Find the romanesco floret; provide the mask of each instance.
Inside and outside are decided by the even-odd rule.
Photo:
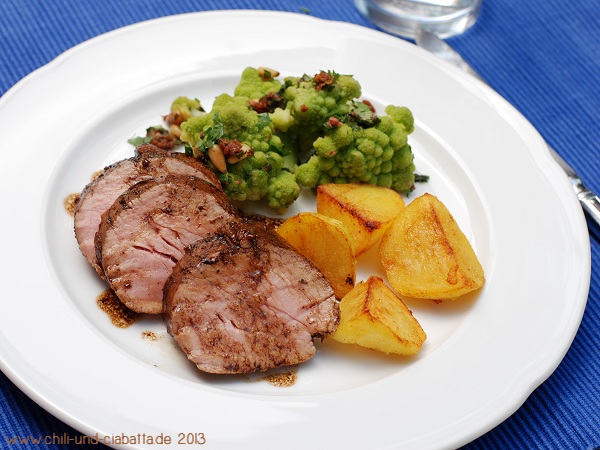
[[[294,118],[289,110],[278,107],[270,114],[271,121],[276,132],[286,133],[290,127],[294,125]]]
[[[388,105],[385,109],[386,114],[396,123],[403,125],[406,132],[408,135],[414,131],[414,118],[411,111],[408,108],[391,105]]]
[[[275,129],[269,113],[258,113],[248,106],[250,98],[223,94],[215,99],[211,112],[204,116],[191,118],[182,124],[181,139],[188,144],[188,153],[205,160],[217,174],[229,199],[241,201],[267,199],[272,208],[281,211],[290,206],[299,196],[300,189],[293,175],[287,169],[286,158],[289,150]],[[225,167],[221,167],[208,150],[216,146],[227,162]]]
[[[199,115],[204,112],[204,110],[201,105],[200,101],[196,99],[191,99],[184,96],[177,97],[172,103],[170,111],[172,113],[177,112],[181,113],[183,120],[187,120],[191,117],[195,115]]]
[[[387,187],[400,192],[408,192],[414,188],[414,173],[413,154],[407,138],[414,129],[414,120],[409,108],[390,105],[386,107],[384,116],[377,116],[371,103],[356,100],[361,96],[361,86],[352,76],[322,71],[314,76],[287,77],[283,84],[274,78],[279,74],[269,69],[246,68],[232,95],[222,94],[215,99],[211,111],[203,115],[193,115],[181,124],[181,139],[187,146],[185,151],[207,162],[218,175],[226,193],[231,199],[240,201],[265,199],[269,206],[281,213],[299,197],[301,187],[313,188],[321,184],[361,182]],[[188,100],[181,98],[175,101],[185,105]]]
[[[300,188],[294,174],[285,170],[281,170],[277,176],[269,178],[268,182],[267,193],[268,206],[278,212],[284,212],[290,206],[289,199],[297,199],[300,194]]]
[[[270,93],[276,93],[281,89],[282,85],[280,81],[275,78],[278,74],[277,72],[270,69],[262,68],[258,69],[249,67],[243,70],[240,81],[234,90],[234,95],[239,96],[246,97],[250,99],[258,99]]]
[[[365,128],[351,121],[347,124],[339,123],[314,142],[314,155],[304,164],[300,165],[296,171],[297,179],[300,185],[312,188],[325,183],[341,183],[362,182],[390,188],[403,193],[411,191],[414,186],[414,170],[412,150],[408,144],[408,134],[414,127],[412,116],[407,108],[387,107],[394,115],[380,117],[374,126]]]
[[[315,140],[321,135],[323,126],[331,116],[342,116],[348,113],[350,108],[349,102],[361,96],[361,86],[352,76],[322,71],[313,77],[305,75],[299,78],[295,77],[289,77],[285,79],[285,89],[282,96],[286,102],[286,108],[294,118],[294,125],[289,131],[294,137],[300,151],[307,151]]]
[[[265,113],[259,114],[255,111],[248,108],[248,98],[239,96],[231,96],[227,94],[222,94],[215,99],[211,112],[205,115],[191,118],[181,125],[182,132],[181,139],[189,144],[194,149],[194,155],[198,156],[217,143],[220,139],[235,140],[246,143],[255,151],[267,151],[271,150],[283,151],[281,139],[275,135],[269,115]]]

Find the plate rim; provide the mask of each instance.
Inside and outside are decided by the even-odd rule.
[[[288,17],[308,22],[321,21],[367,32],[379,37],[389,36],[381,39],[396,39],[381,32],[354,24],[317,18],[296,13],[277,11],[251,10],[220,10],[178,14],[143,21],[112,30],[82,42],[70,48],[43,66],[35,70],[23,78],[9,89],[0,99],[0,111],[10,102],[14,95],[38,77],[42,77],[46,71],[50,71],[64,60],[72,57],[78,52],[85,51],[86,46],[97,43],[103,39],[120,34],[125,34],[132,29],[156,25],[163,21],[173,21],[185,16],[205,16],[210,15],[226,17],[232,13],[236,15],[251,14],[255,16],[272,16],[276,15]],[[6,362],[4,352],[0,356],[0,362],[3,372],[27,395],[62,421],[87,434],[91,431],[97,431],[90,425],[74,417],[58,405],[50,403],[44,395],[33,388]],[[554,371],[566,353],[576,333],[585,308],[586,300],[580,303],[580,311],[578,320],[576,315],[572,318],[578,324],[572,330],[568,345],[565,345],[562,354],[558,355],[556,364],[539,373],[535,379],[529,382],[524,394],[519,396],[522,401],[513,407],[506,408],[504,417],[479,429],[466,439],[470,441],[492,428],[512,414],[524,402],[534,389],[546,379]],[[560,169],[555,165],[550,156],[542,154],[539,141],[532,151],[538,165],[542,165],[549,170],[554,172],[554,176],[560,173]],[[588,243],[586,259],[590,261],[586,266],[586,271],[583,275],[582,295],[587,299],[591,275],[591,254]],[[520,115],[525,124],[530,124],[521,115],[498,95],[494,100],[499,107],[513,109],[508,113]],[[579,221],[580,232],[584,230],[587,237],[587,228],[582,211],[580,217],[571,220]],[[444,67],[448,72],[460,79],[467,76],[452,68]],[[566,188],[570,186],[565,178],[560,192],[565,194],[566,199]],[[574,205],[578,204],[574,195],[569,201]],[[442,64],[432,58],[435,64]],[[469,84],[474,81],[466,78]],[[0,337],[4,338],[4,334],[0,333]]]

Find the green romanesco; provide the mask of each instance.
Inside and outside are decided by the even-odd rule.
[[[195,113],[202,110],[199,104],[183,97],[176,99],[177,110],[187,112],[186,107],[192,112],[181,125],[181,140],[186,146],[186,152],[206,161],[218,176],[227,195],[234,200],[265,200],[268,206],[279,212],[285,211],[299,196],[301,187],[313,188],[321,184],[358,182],[387,187],[405,193],[413,189],[415,181],[413,155],[407,136],[414,131],[414,118],[408,108],[389,105],[385,110],[386,115],[378,116],[370,103],[357,100],[361,95],[361,86],[352,76],[322,71],[314,76],[286,77],[283,84],[276,79],[278,73],[269,69],[245,68],[233,95],[223,94],[215,98],[210,112]]]
[[[181,96],[175,99],[172,103],[170,108],[171,114],[175,113],[181,113],[182,119],[180,122],[187,120],[193,116],[202,114],[204,111],[199,100],[195,99],[191,99],[187,97]]]
[[[281,89],[282,85],[280,81],[275,78],[278,74],[277,72],[269,69],[263,68],[256,69],[256,68],[249,67],[243,70],[240,81],[234,90],[234,95],[239,96],[246,97],[250,99],[258,99],[270,93],[276,93]]]
[[[293,174],[284,168],[285,159],[276,152],[263,152],[259,151],[239,162],[228,167],[228,171],[218,175],[226,193],[231,199],[241,201],[266,199],[269,207],[276,211],[284,212],[298,197],[300,193],[300,188]]]
[[[348,113],[350,108],[350,102],[361,96],[361,86],[352,76],[340,74],[322,71],[313,77],[306,75],[299,77],[286,77],[283,98],[286,103],[286,108],[294,118],[294,124],[288,131],[294,140],[300,152],[304,153],[310,150],[314,141],[322,134],[323,126],[331,116],[342,116]]]
[[[371,126],[364,128],[348,118],[335,122],[335,126],[325,131],[323,136],[318,138],[313,144],[315,152],[306,163],[299,166],[296,171],[297,180],[301,186],[312,188],[324,183],[349,183],[356,182],[367,183],[389,188],[405,193],[412,191],[414,184],[414,173],[413,154],[408,141],[408,134],[414,129],[414,121],[409,109],[389,105],[386,109],[388,115],[380,117]]]
[[[282,212],[295,201],[301,192],[294,176],[289,171],[288,155],[291,150],[274,126],[269,113],[259,113],[248,107],[249,98],[242,96],[231,96],[223,93],[215,99],[211,112],[203,116],[192,117],[181,125],[182,132],[181,139],[188,144],[188,153],[205,160],[218,175],[226,194],[233,200],[241,201],[266,199],[270,208]],[[214,146],[227,162],[225,167],[220,167],[209,151]]]

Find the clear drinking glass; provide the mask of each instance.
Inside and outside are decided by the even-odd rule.
[[[416,30],[420,28],[436,34],[443,39],[463,32],[475,22],[481,5],[482,0],[355,0],[355,4],[359,11],[381,29],[400,36],[414,39]]]

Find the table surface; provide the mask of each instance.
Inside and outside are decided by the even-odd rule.
[[[478,22],[464,34],[448,40],[497,91],[516,107],[539,131],[544,138],[574,167],[589,188],[600,193],[600,29],[600,2],[596,0],[546,0],[540,3],[517,0],[485,0]],[[360,15],[350,0],[323,1],[309,0],[180,0],[173,2],[150,0],[52,0],[1,0],[0,5],[0,96],[21,79],[75,45],[108,31],[141,21],[174,14],[221,9],[250,9],[287,11],[376,28]],[[600,227],[588,220],[592,259],[592,277],[587,307],[579,330],[570,349],[557,369],[525,402],[513,415],[489,432],[467,445],[467,449],[499,448],[596,449],[600,447],[600,316]],[[49,414],[26,396],[0,372],[0,448],[6,448],[6,437],[62,435],[77,437],[79,433]],[[86,447],[54,444],[43,448],[64,449]],[[39,445],[18,445],[22,449],[40,449]]]

